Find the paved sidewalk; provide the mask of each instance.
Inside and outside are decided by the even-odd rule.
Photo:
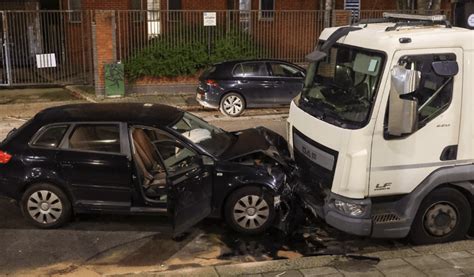
[[[156,93],[129,94],[124,97],[112,98],[98,98],[88,87],[74,86],[67,86],[66,88],[73,94],[77,97],[93,103],[121,103],[126,102],[137,103],[141,103],[164,104],[174,106],[182,109],[189,110],[201,110],[203,107],[196,101],[195,97],[195,93],[184,92]]]
[[[281,277],[298,276],[468,276],[474,274],[474,241],[467,240],[452,243],[427,246],[417,246],[399,250],[378,252],[357,256],[330,256],[308,257],[286,260],[280,260],[229,265],[219,265],[211,267],[188,268],[174,271],[152,272],[136,272],[141,276],[266,276],[277,276]]]

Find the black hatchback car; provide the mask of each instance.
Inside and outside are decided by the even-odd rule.
[[[199,84],[196,99],[203,107],[218,109],[224,114],[230,116],[238,116],[243,112],[245,108],[260,107],[267,107],[285,105],[289,105],[292,99],[301,91],[305,74],[305,70],[298,66],[284,61],[276,60],[239,60],[220,63],[215,64],[203,72],[199,79]]]
[[[271,226],[279,209],[282,205],[281,194],[288,186],[288,148],[284,138],[265,128],[256,128],[230,133],[210,125],[194,115],[169,106],[149,104],[80,104],[50,108],[39,113],[17,130],[13,131],[0,145],[0,193],[17,200],[26,219],[40,228],[53,228],[65,224],[74,213],[86,213],[169,214],[172,218],[175,233],[181,233],[207,216],[224,217],[232,228],[243,233],[259,233]]]

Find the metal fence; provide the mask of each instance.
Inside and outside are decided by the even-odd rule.
[[[330,15],[330,19],[325,21],[325,11],[304,11],[300,10],[282,11],[249,11],[228,10],[216,12],[216,26],[203,26],[203,11],[117,11],[116,18],[118,43],[117,47],[118,59],[125,62],[141,52],[144,49],[160,44],[166,47],[177,47],[188,44],[194,45],[199,42],[205,45],[209,55],[217,51],[220,44],[227,39],[227,43],[250,48],[252,57],[281,59],[296,63],[305,63],[305,55],[313,49],[320,34],[325,26],[345,25],[368,19],[382,18],[384,12],[398,12],[396,11],[372,10],[363,10],[353,14],[346,10],[335,10]],[[449,10],[424,12],[435,14],[446,14],[450,17]],[[412,11],[406,11],[403,13],[417,13]]]
[[[2,45],[0,56],[0,86],[45,84],[91,83],[92,73],[91,31],[92,12],[88,11],[81,12],[61,11],[0,11],[0,41]]]
[[[221,44],[226,43],[248,48],[252,56],[256,58],[274,58],[287,60],[293,62],[303,62],[306,54],[313,48],[320,33],[323,28],[324,11],[274,11],[270,12],[254,11],[215,11],[216,26],[203,26],[203,11],[116,11],[118,60],[126,61],[136,55],[144,48],[160,44],[166,47],[178,47],[183,45],[200,43],[204,44],[209,55],[215,52]]]
[[[361,11],[356,14],[343,10],[336,10],[329,15],[324,11],[304,11],[300,10],[282,11],[253,11],[227,10],[215,12],[215,24],[204,26],[204,11],[153,11],[122,10],[111,11],[114,35],[110,45],[93,45],[93,27],[99,28],[96,21],[96,11],[0,11],[0,42],[3,46],[0,52],[0,86],[43,84],[91,84],[97,76],[97,69],[93,65],[100,66],[94,60],[94,49],[114,48],[117,60],[127,62],[151,47],[161,46],[155,49],[179,48],[183,46],[198,47],[204,51],[211,61],[238,58],[271,58],[285,60],[296,63],[304,63],[306,54],[313,49],[324,26],[346,25],[358,20],[381,18],[384,11]],[[450,11],[439,11],[431,13],[441,13],[451,17]]]

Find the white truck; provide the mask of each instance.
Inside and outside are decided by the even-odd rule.
[[[444,16],[428,16],[387,14],[379,22],[325,29],[315,50],[306,57],[310,62],[303,91],[292,101],[288,121],[288,138],[296,163],[300,169],[304,188],[301,194],[307,207],[333,227],[352,234],[382,238],[400,238],[408,236],[416,243],[429,243],[444,242],[463,238],[470,228],[474,203],[474,31],[452,27]]]

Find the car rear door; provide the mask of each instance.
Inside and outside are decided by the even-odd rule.
[[[75,205],[89,209],[98,210],[120,210],[129,211],[131,204],[132,172],[131,163],[125,142],[123,141],[126,128],[123,124],[115,123],[83,123],[72,126],[66,135],[56,157],[60,168],[61,178],[65,179],[73,194]]]
[[[237,82],[238,92],[242,94],[245,98],[247,107],[251,107],[271,105],[274,103],[273,86],[273,82],[270,77],[266,63],[262,61],[254,61],[250,62],[244,62],[239,64],[234,68],[233,75]]]
[[[174,234],[181,234],[211,214],[212,190],[212,166],[206,165],[201,156],[193,149],[187,145],[171,137],[154,142],[160,153],[167,172],[168,196],[168,212],[173,220],[173,230]]]
[[[278,62],[269,62],[269,65],[273,82],[273,94],[275,95],[274,100],[275,104],[284,104],[288,105],[294,97],[296,97],[303,87],[304,72],[300,69],[286,63]]]

